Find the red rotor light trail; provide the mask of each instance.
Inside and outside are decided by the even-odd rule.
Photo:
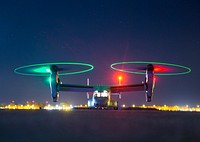
[[[154,72],[168,72],[172,71],[172,69],[167,67],[158,65],[154,65]]]

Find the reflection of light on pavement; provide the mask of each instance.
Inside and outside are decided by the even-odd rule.
[[[48,105],[44,107],[44,109],[49,110],[63,110],[68,111],[72,109],[73,107],[71,104],[70,106],[64,105],[59,105],[53,106],[49,104]]]
[[[52,110],[60,110],[69,111],[73,109],[74,108],[78,108],[87,109],[88,107],[88,105],[83,105],[81,104],[76,106],[68,105],[64,104],[66,105],[53,105],[47,104],[42,107],[42,108],[36,104],[38,103],[30,104],[23,105],[21,104],[16,104],[12,103],[8,105],[4,104],[3,106],[1,103],[0,108],[1,109],[20,110],[35,110],[39,109]],[[154,109],[162,111],[181,111],[196,112],[200,112],[200,105],[196,105],[195,107],[190,107],[189,105],[181,106],[176,105],[172,106],[164,105],[156,105],[148,106],[144,104],[140,106],[137,106],[134,104],[130,107],[124,104],[120,106],[123,108],[135,108],[150,109]]]

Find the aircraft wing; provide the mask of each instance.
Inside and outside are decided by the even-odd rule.
[[[59,91],[66,91],[81,92],[91,92],[95,91],[95,88],[93,86],[81,85],[66,84],[60,84],[59,87],[60,87]]]
[[[145,84],[137,84],[133,85],[122,85],[114,86],[110,86],[110,89],[111,93],[118,93],[123,92],[138,91],[144,91],[145,89]]]
[[[93,92],[97,90],[101,91],[104,90],[108,90],[112,93],[128,92],[133,91],[144,91],[145,89],[145,85],[143,84],[127,85],[110,86],[91,86],[83,85],[67,84],[60,84],[59,87],[59,91],[63,91],[80,92]]]

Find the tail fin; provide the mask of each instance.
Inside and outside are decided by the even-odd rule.
[[[87,86],[91,85],[90,84],[89,78],[87,78]],[[85,93],[87,94],[87,99],[89,99],[89,92]]]
[[[149,102],[151,102],[153,94],[155,83],[154,68],[155,67],[151,64],[147,65],[146,73],[145,82],[145,88],[146,94],[145,92],[146,97],[146,101]]]
[[[60,82],[58,73],[57,68],[54,64],[51,68],[50,81],[50,86],[51,94],[53,101],[53,102],[57,102],[59,98],[59,84]]]

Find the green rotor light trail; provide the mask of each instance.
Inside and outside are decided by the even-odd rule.
[[[80,67],[76,69],[73,69],[73,70],[66,72],[68,71],[63,71],[59,72],[59,75],[69,75],[78,74],[86,72],[88,72],[94,69],[94,66],[90,64],[75,62],[56,62],[54,63],[50,63],[36,64],[28,65],[16,68],[14,71],[15,73],[23,75],[36,76],[49,76],[49,75],[51,72],[50,68],[52,65],[56,65],[67,66],[67,65],[73,67]],[[82,67],[82,69],[79,68]],[[69,70],[68,68],[67,70]]]
[[[140,61],[136,62],[119,62],[111,64],[111,66],[110,67],[115,70],[123,72],[138,74],[145,74],[145,71],[134,71],[133,72],[134,68],[133,66],[133,70],[131,69],[124,69],[116,66],[122,66],[122,64],[124,68],[125,65],[141,65],[145,66],[143,65],[153,64],[154,66],[155,67],[162,66],[162,68],[158,68],[154,69],[155,75],[161,76],[161,75],[165,76],[163,75],[178,75],[187,74],[191,72],[191,69],[188,67],[180,65],[167,63],[157,62],[143,62]],[[178,71],[173,71],[175,70],[180,70]],[[162,73],[163,72],[165,73]]]

